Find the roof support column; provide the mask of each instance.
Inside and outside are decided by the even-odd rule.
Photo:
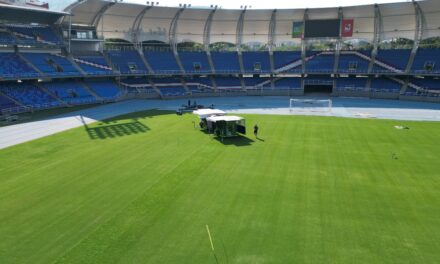
[[[275,8],[272,12],[269,26],[268,37],[268,45],[269,57],[270,61],[271,73],[274,73],[275,69],[275,65],[273,55],[273,50],[275,46],[276,38],[276,17],[277,11]]]
[[[147,12],[147,11],[151,9],[151,6],[147,6],[137,15],[133,23],[132,28],[132,41],[137,48],[140,48],[141,46],[140,35],[141,25],[144,17]]]
[[[241,49],[243,40],[243,36],[244,20],[246,9],[244,9],[241,13],[238,20],[236,30],[236,49],[238,54],[238,58],[240,67],[240,70],[242,74],[245,72],[242,56],[242,52]]]
[[[207,55],[209,64],[210,64],[210,68],[212,73],[215,73],[215,70],[214,63],[213,63],[210,51],[210,40],[212,23],[214,15],[216,11],[216,9],[215,9],[211,11],[205,23],[204,28],[203,37],[203,41],[204,49]]]
[[[371,54],[371,58],[368,69],[368,74],[372,74],[374,66],[376,57],[378,52],[380,40],[381,39],[382,23],[382,18],[380,10],[379,5],[375,4],[374,8],[375,8],[374,26],[374,30],[373,49]]]
[[[178,21],[180,16],[184,10],[184,8],[180,8],[176,13],[172,20],[169,31],[169,38],[170,46],[173,52],[176,61],[181,71],[184,75],[185,71],[183,65],[181,62],[178,52],[177,47],[177,37]]]
[[[305,74],[306,70],[306,57],[307,47],[306,42],[304,34],[301,39],[301,50],[302,68],[302,73]],[[308,16],[309,10],[307,9],[304,10],[303,21],[303,26],[305,27],[306,20],[308,20]]]
[[[338,74],[339,64],[340,55],[342,47],[342,32],[340,29],[340,34],[338,39],[336,43],[335,50],[335,55],[334,68],[333,70],[334,74]],[[343,8],[341,7],[339,7],[338,12],[338,17],[340,21],[340,26],[342,26],[343,20],[344,19],[343,12]]]
[[[409,74],[411,72],[412,66],[418,50],[420,43],[421,42],[423,37],[423,33],[425,29],[425,24],[426,26],[425,20],[424,13],[420,6],[417,2],[413,0],[413,2],[415,13],[416,26],[415,31],[414,42],[411,54],[405,72]]]

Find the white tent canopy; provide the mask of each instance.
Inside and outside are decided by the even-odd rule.
[[[226,115],[226,112],[223,111],[218,109],[201,109],[193,111],[193,114],[197,115],[201,118],[205,118],[213,116],[222,116]]]
[[[228,122],[244,120],[243,119],[242,117],[234,116],[212,116],[208,118],[207,117],[207,121],[212,122],[224,121]]]

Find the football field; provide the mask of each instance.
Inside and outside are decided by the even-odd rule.
[[[19,145],[0,150],[0,263],[104,263],[204,263],[221,264],[248,263],[440,263],[440,123],[303,116],[246,115],[248,136],[220,141],[194,127],[196,117],[189,114],[178,116],[169,111],[144,111],[85,126]],[[251,133],[253,124],[260,126],[260,138],[256,139]],[[395,125],[408,126],[409,130],[397,130]],[[207,230],[208,224],[214,251]]]

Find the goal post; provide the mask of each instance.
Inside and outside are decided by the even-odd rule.
[[[290,103],[289,110],[291,112],[331,112],[332,108],[332,100],[330,99],[321,99],[323,100],[317,99],[290,99]]]

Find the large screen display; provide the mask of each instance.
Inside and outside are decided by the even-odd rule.
[[[306,20],[305,24],[304,37],[307,38],[336,38],[340,36],[340,27],[341,29],[340,20],[338,19],[326,19],[324,20]]]

